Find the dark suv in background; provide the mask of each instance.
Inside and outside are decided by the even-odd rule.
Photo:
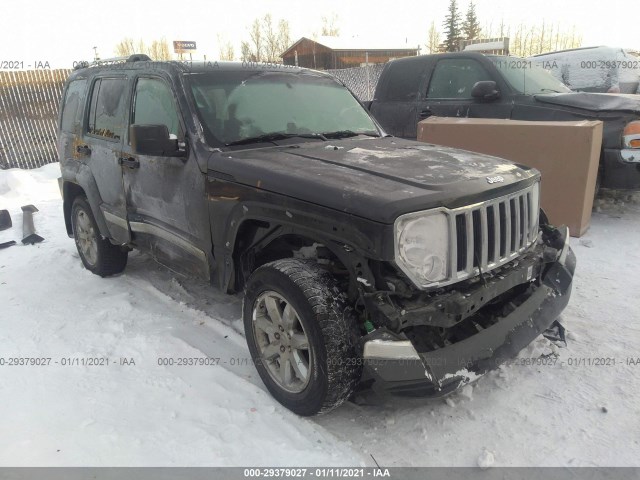
[[[415,139],[417,134],[417,123],[430,116],[451,117],[488,118],[536,121],[564,121],[603,120],[603,140],[600,160],[599,185],[606,188],[640,190],[640,96],[632,95],[573,92],[541,67],[533,59],[491,55],[469,52],[449,53],[402,58],[387,63],[381,73],[370,109],[374,116],[388,133],[406,138]]]
[[[553,228],[539,209],[539,172],[498,158],[436,147],[388,136],[348,90],[329,75],[308,70],[265,64],[152,62],[139,55],[112,65],[80,67],[66,80],[60,112],[58,145],[66,232],[74,238],[85,268],[103,277],[124,271],[130,249],[139,249],[174,271],[209,280],[224,292],[244,291],[243,319],[250,354],[265,385],[277,400],[298,414],[310,415],[330,410],[345,401],[359,387],[373,387],[404,394],[441,395],[456,389],[512,356],[552,325],[569,300],[575,263],[566,228]]]

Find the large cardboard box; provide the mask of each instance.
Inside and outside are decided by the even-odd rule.
[[[418,123],[418,140],[434,144],[449,146],[500,157],[537,168],[542,173],[541,204],[553,225],[568,225],[572,236],[581,236],[589,227],[595,189],[602,138],[603,125],[601,121],[552,122],[548,121],[519,121],[504,119],[487,119],[431,117]]]

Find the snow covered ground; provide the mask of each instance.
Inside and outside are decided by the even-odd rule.
[[[270,397],[250,363],[241,328],[240,296],[227,296],[205,284],[178,277],[140,254],[131,254],[126,272],[120,276],[103,280],[83,269],[72,240],[66,236],[57,183],[59,169],[56,163],[34,171],[0,170],[0,208],[9,208],[15,227],[0,233],[0,242],[15,239],[18,245],[0,251],[0,364],[0,456],[0,466],[83,466],[374,465],[370,453],[381,466],[549,466],[640,466],[640,365],[627,364],[627,358],[640,358],[640,248],[640,202],[600,200],[589,233],[580,239],[571,239],[579,261],[572,300],[562,319],[568,331],[568,348],[557,349],[542,338],[521,354],[521,365],[509,364],[445,400],[413,400],[367,396],[324,416],[306,420],[288,412]],[[35,246],[21,245],[21,205],[34,203],[41,211],[34,215],[37,232],[47,240]],[[159,366],[158,358],[217,357],[221,363],[213,366]],[[49,366],[7,366],[13,357],[51,357]],[[559,355],[555,365],[530,366],[524,359],[555,351]],[[63,366],[64,359],[108,358],[108,366]],[[614,357],[615,366],[568,365],[569,359],[589,359]]]

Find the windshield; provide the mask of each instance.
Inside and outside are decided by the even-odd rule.
[[[569,88],[553,77],[551,73],[537,66],[533,65],[531,61],[522,59],[516,59],[509,57],[490,57],[495,65],[503,74],[509,84],[517,91],[522,94],[559,93],[563,93],[572,92]]]
[[[311,72],[295,72],[218,71],[209,73],[193,73],[188,75],[191,89],[209,143],[213,146],[222,146],[231,144],[256,143],[298,135],[308,139],[324,139],[323,135],[338,132],[343,136],[364,134],[378,136],[378,131],[372,119],[347,89],[329,77]]]

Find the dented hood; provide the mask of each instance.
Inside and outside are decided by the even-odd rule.
[[[213,154],[209,161],[210,175],[226,179],[342,211],[384,223],[392,223],[399,214],[441,206],[453,208],[499,196],[524,187],[539,177],[537,170],[514,164],[506,160],[481,154],[391,137],[381,138],[358,137],[353,139],[307,142],[293,145],[230,151]]]
[[[535,99],[540,102],[582,109],[596,112],[615,111],[635,113],[640,113],[640,95],[627,94],[594,93],[580,92],[574,93],[548,94],[534,95]]]

